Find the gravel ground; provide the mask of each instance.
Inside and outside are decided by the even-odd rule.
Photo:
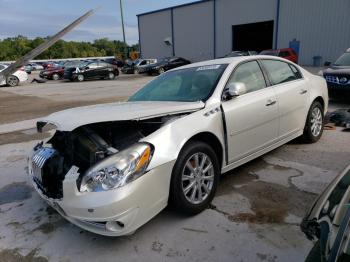
[[[349,133],[343,132],[341,128],[325,131],[319,143],[306,145],[293,142],[283,146],[222,176],[218,191],[210,208],[195,217],[185,217],[166,209],[132,235],[118,238],[111,238],[95,235],[80,229],[61,218],[55,211],[48,207],[32,189],[26,173],[26,155],[33,145],[49,134],[37,135],[33,129],[19,130],[22,125],[18,124],[18,131],[0,134],[0,261],[95,261],[97,257],[102,261],[261,261],[303,261],[312,245],[300,231],[299,226],[302,217],[315,198],[323,189],[350,161]],[[0,92],[1,124],[22,121],[42,116],[59,109],[80,105],[123,100],[152,78],[148,77],[128,75],[112,81],[92,81],[81,83],[70,83],[54,81],[46,84],[32,84],[14,88],[2,88]],[[347,103],[332,102],[330,110],[342,107],[350,107]]]

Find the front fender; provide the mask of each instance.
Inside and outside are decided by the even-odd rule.
[[[220,109],[220,104],[216,104],[180,118],[164,126],[155,132],[141,140],[153,144],[155,148],[153,157],[151,163],[150,161],[149,169],[153,168],[171,161],[176,160],[183,146],[194,136],[200,133],[208,132],[216,136],[220,142],[223,149],[224,147],[224,129],[222,119],[222,113]]]

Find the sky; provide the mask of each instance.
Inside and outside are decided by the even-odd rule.
[[[63,38],[64,40],[81,41],[92,41],[99,38],[108,38],[112,40],[122,40],[122,33],[119,0],[0,0],[0,39],[22,35],[30,38],[41,37],[45,37],[56,33],[68,24],[89,10],[97,7],[101,7],[94,15],[90,17]],[[124,13],[124,19],[126,35],[126,40],[128,44],[134,44],[138,42],[138,28],[136,15],[142,13],[172,6],[197,1],[195,0],[122,0]]]

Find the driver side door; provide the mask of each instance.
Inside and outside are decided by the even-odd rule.
[[[279,122],[277,97],[273,88],[269,86],[267,80],[264,75],[258,62],[254,60],[239,64],[234,70],[227,83],[226,88],[232,83],[236,82],[243,83],[246,88],[246,93],[242,95],[234,97],[229,100],[223,102],[222,105],[224,111],[227,131],[228,153],[228,158],[229,164],[249,156],[273,144],[278,139],[278,130]]]

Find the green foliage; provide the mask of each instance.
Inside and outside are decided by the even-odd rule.
[[[72,58],[87,57],[110,56],[124,57],[125,52],[138,51],[139,47],[138,44],[130,46],[127,46],[122,42],[118,40],[110,40],[106,38],[98,39],[93,42],[80,42],[60,40],[40,55],[35,59],[49,59]],[[47,39],[38,37],[34,39],[29,39],[26,37],[19,35],[20,36],[0,40],[0,61],[4,61],[15,60],[25,54],[45,41]]]

